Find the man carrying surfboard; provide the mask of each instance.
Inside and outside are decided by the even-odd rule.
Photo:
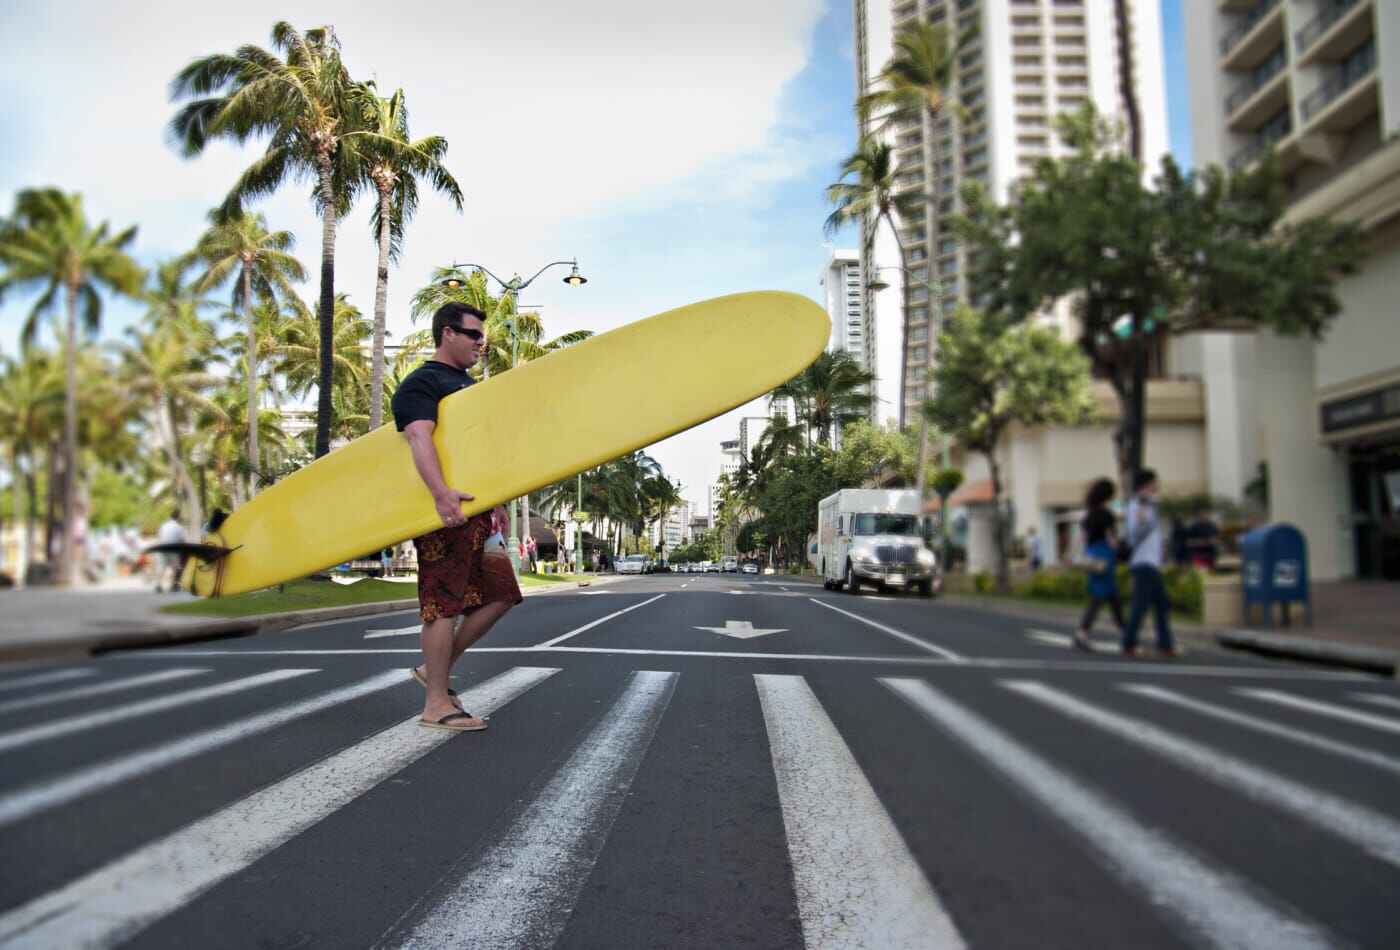
[[[473,500],[475,496],[447,485],[432,437],[437,423],[439,400],[475,383],[467,371],[485,351],[484,313],[468,304],[447,303],[434,314],[432,325],[435,353],[402,381],[390,402],[397,429],[407,438],[418,474],[431,495],[444,527],[414,539],[419,569],[418,585],[424,663],[411,669],[411,674],[427,691],[420,725],[459,732],[485,730],[486,721],[462,709],[449,685],[451,667],[460,656],[522,598],[508,557],[485,554],[486,541],[493,531],[493,516],[503,521],[503,512],[487,512],[468,518],[461,513],[461,502]]]

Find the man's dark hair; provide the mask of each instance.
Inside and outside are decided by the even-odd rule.
[[[1151,469],[1143,469],[1137,473],[1134,479],[1134,491],[1140,491],[1145,487],[1157,481],[1157,473]]]
[[[440,307],[433,316],[432,327],[434,346],[440,346],[442,342],[443,328],[447,326],[459,326],[462,318],[466,316],[472,316],[485,323],[486,315],[479,309],[469,304],[454,302],[450,302]]]

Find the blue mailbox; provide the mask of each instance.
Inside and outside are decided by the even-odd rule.
[[[1283,605],[1282,617],[1287,624],[1289,604],[1300,603],[1304,605],[1307,622],[1312,625],[1312,615],[1306,541],[1301,531],[1291,524],[1279,523],[1263,526],[1247,533],[1241,540],[1243,604],[1245,622],[1250,623],[1252,605],[1263,605],[1265,617],[1264,627],[1271,626],[1274,604]]]

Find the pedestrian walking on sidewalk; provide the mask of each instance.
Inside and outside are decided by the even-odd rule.
[[[1134,497],[1126,508],[1125,533],[1133,584],[1130,615],[1123,637],[1122,647],[1125,655],[1137,655],[1138,630],[1149,609],[1154,612],[1158,651],[1167,656],[1177,655],[1170,627],[1170,607],[1162,571],[1165,539],[1159,511],[1155,499],[1158,489],[1156,472],[1144,468],[1134,479]]]
[[[1086,513],[1081,524],[1085,546],[1083,565],[1088,571],[1088,592],[1090,600],[1074,637],[1074,645],[1081,650],[1092,651],[1089,636],[1100,608],[1107,603],[1122,636],[1125,628],[1121,599],[1117,583],[1117,537],[1116,518],[1108,506],[1117,491],[1111,479],[1101,478],[1090,485],[1085,500]]]
[[[185,561],[183,555],[172,553],[160,553],[157,569],[155,588],[155,593],[161,593],[167,577],[170,576],[169,591],[179,592]],[[180,522],[180,509],[173,510],[169,518],[157,528],[157,544],[183,543],[186,539],[185,531]]]
[[[419,569],[418,587],[424,664],[412,668],[411,675],[427,690],[420,723],[424,726],[455,731],[478,731],[486,728],[486,721],[464,710],[449,686],[451,665],[511,608],[523,600],[508,558],[485,556],[486,541],[493,532],[492,512],[464,517],[461,502],[475,499],[471,493],[446,485],[432,435],[437,423],[439,401],[474,383],[467,371],[485,352],[484,312],[466,304],[448,303],[435,312],[432,325],[435,353],[401,382],[391,402],[396,427],[408,441],[417,470],[431,496],[444,527],[414,539]]]

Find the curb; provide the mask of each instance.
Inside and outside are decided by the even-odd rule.
[[[149,626],[130,626],[51,640],[0,644],[0,663],[19,662],[77,656],[93,656],[118,651],[242,637],[286,631],[305,624],[404,611],[417,608],[419,601],[415,598],[259,615],[250,617],[213,619],[206,621],[172,621],[157,619]],[[524,588],[521,594],[526,597],[578,589],[577,585],[562,583],[557,586]],[[589,581],[588,586],[604,586],[617,578],[605,575]]]
[[[1400,676],[1400,652],[1380,648],[1342,644],[1311,638],[1241,630],[1228,630],[1215,633],[1215,640],[1226,648],[1276,657],[1299,660],[1330,666],[1347,668],[1392,677]]]

